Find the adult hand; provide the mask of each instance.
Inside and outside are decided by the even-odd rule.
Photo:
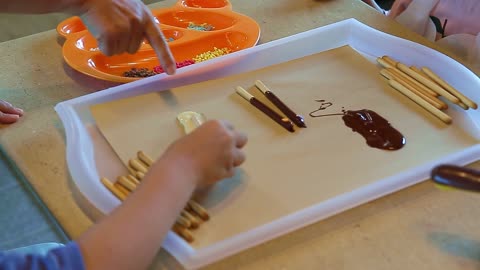
[[[243,133],[236,131],[231,123],[215,120],[210,120],[203,124],[191,133],[178,140],[168,148],[163,157],[172,162],[180,162],[185,164],[185,170],[191,170],[197,179],[197,185],[201,187],[214,183],[225,178],[232,177],[234,173],[234,168],[242,164],[245,160],[245,155],[242,149],[247,142],[247,136]]]
[[[388,17],[395,18],[399,15],[404,12],[413,0],[396,0],[392,5],[392,6],[389,13],[388,12]]]
[[[19,117],[23,115],[23,110],[15,107],[6,101],[0,100],[0,124],[10,124],[16,122],[19,118]]]
[[[176,69],[176,63],[171,53],[167,42],[154,17],[147,6],[139,0],[85,0],[82,9],[84,11],[81,17],[91,33],[96,38],[102,53],[108,56],[119,54],[126,52],[133,54],[139,49],[144,38],[148,40],[153,49],[154,49],[163,68],[167,74],[174,74]]]

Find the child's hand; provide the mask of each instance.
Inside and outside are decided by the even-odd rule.
[[[198,186],[203,186],[211,184],[225,178],[232,177],[234,173],[234,167],[238,166],[243,163],[245,159],[245,155],[242,149],[247,142],[247,136],[235,130],[231,124],[223,121],[212,120],[206,122],[191,133],[180,139],[171,145],[164,154],[163,158],[169,159],[173,162],[180,162],[185,165],[184,170],[190,170],[194,173]]]
[[[0,124],[10,124],[16,122],[19,118],[19,117],[23,115],[23,110],[15,107],[6,101],[0,100]]]
[[[119,54],[127,52],[131,54],[136,53],[145,37],[148,41],[155,51],[162,66],[167,74],[175,74],[176,64],[168,45],[154,17],[147,6],[139,0],[84,0],[85,3],[82,8],[84,13],[81,17],[91,33],[97,39],[101,52],[108,56]]]

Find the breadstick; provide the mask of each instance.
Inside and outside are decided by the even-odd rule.
[[[177,217],[177,218],[176,222],[186,228],[190,228],[191,226],[191,222],[186,218],[182,216],[181,216]]]
[[[141,172],[136,172],[136,178],[139,178],[137,179],[142,180],[145,176],[145,174]]]
[[[394,67],[396,66],[397,62],[398,61],[393,60],[393,59],[386,55],[381,58],[385,61],[386,61],[386,62]]]
[[[133,169],[130,165],[127,165],[127,170],[128,170],[130,174],[135,175],[136,171],[137,170]]]
[[[395,89],[403,94],[419,105],[421,106],[428,111],[447,124],[450,124],[452,121],[451,117],[443,112],[439,110],[421,98],[416,95],[407,88],[398,82],[394,80],[389,80],[389,84]]]
[[[445,89],[460,100],[460,101],[466,105],[471,108],[476,109],[478,108],[477,104],[464,95],[441,78],[431,70],[427,67],[422,67],[422,71],[435,82]]]
[[[376,60],[378,61],[384,68],[391,69],[391,73],[397,77],[400,77],[404,79],[414,86],[418,89],[421,89],[422,92],[427,93],[433,97],[437,97],[439,94],[425,86],[416,80],[400,70],[395,66],[393,66],[383,59],[381,58],[380,58]]]
[[[122,201],[126,199],[127,196],[121,192],[121,191],[117,189],[111,181],[104,177],[103,177],[100,179],[103,185],[113,194],[119,199]]]
[[[412,66],[409,68],[421,75],[427,79],[431,80],[427,75],[418,68],[414,66]]]
[[[144,163],[149,167],[154,163],[153,159],[149,157],[146,153],[142,151],[138,151],[137,153],[137,157]]]
[[[131,191],[134,191],[136,188],[136,184],[134,183],[128,178],[124,176],[119,176],[117,179],[117,183],[118,183],[124,187]]]
[[[449,93],[449,92],[433,82],[418,74],[405,65],[401,63],[397,63],[397,68],[404,72],[432,90],[454,103],[459,103],[460,101],[458,98]]]
[[[139,185],[140,183],[137,178],[129,174],[128,176],[127,174],[127,178],[136,185]]]
[[[113,184],[114,186],[115,187],[126,196],[128,196],[130,193],[130,191],[118,183],[115,183]]]
[[[137,171],[141,172],[145,174],[147,173],[148,169],[142,164],[140,160],[136,159],[130,159],[129,161],[129,165]]]
[[[172,229],[177,234],[188,242],[190,243],[194,241],[194,237],[193,236],[190,232],[189,230],[178,224],[175,224]]]
[[[382,67],[387,68],[395,68],[395,65],[393,65],[387,61],[382,58],[377,58],[377,61]]]
[[[463,103],[461,102],[460,101],[457,105],[461,107],[462,109],[467,110],[469,109],[469,107]]]
[[[382,69],[380,73],[385,77],[388,79],[394,79],[423,99],[438,109],[447,109],[448,105],[435,97],[429,95],[416,88],[415,87],[415,86],[407,82],[406,80],[399,76],[394,74],[391,69]]]
[[[210,218],[208,213],[201,205],[196,202],[192,200],[189,200],[188,202],[188,206],[201,218],[206,221],[207,220]]]
[[[200,224],[200,221],[194,216],[187,211],[186,210],[182,210],[181,215],[190,221],[191,228],[194,229],[198,228]]]

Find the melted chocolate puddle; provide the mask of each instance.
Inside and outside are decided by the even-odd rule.
[[[330,116],[341,115],[346,126],[350,127],[353,131],[358,133],[366,139],[367,144],[371,147],[387,150],[397,150],[401,148],[405,145],[406,141],[405,137],[401,133],[391,126],[389,122],[374,111],[366,109],[353,111],[354,110],[346,110],[342,106],[342,113],[338,113],[322,114],[322,112],[334,104],[323,99],[314,100],[319,103],[319,108],[309,113],[312,118],[316,118]]]
[[[366,109],[353,111],[351,110],[345,111],[342,118],[346,126],[350,127],[353,131],[358,133],[366,139],[367,144],[371,147],[387,150],[397,150],[401,148],[405,145],[406,141],[405,137],[397,130],[391,126],[389,122],[378,114],[373,111]]]
[[[320,112],[333,105],[331,102],[326,102],[324,99],[314,101],[320,102],[320,107],[314,111],[312,111],[309,115],[314,118],[328,116],[341,115],[346,126],[350,128],[355,132],[357,132],[364,137],[370,147],[372,147],[387,150],[397,150],[403,147],[406,142],[405,138],[399,131],[392,127],[388,121],[373,111],[367,109],[355,111],[346,111],[342,106],[342,113],[318,114]]]

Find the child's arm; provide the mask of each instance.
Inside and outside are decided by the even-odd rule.
[[[247,141],[246,136],[235,131],[231,125],[216,121],[209,121],[190,134],[173,144],[166,152],[151,168],[139,187],[124,203],[78,239],[87,270],[98,269],[146,269],[151,262],[161,245],[165,235],[170,229],[181,211],[197,186],[210,184],[233,175],[233,169],[244,161],[245,157],[241,149]]]

